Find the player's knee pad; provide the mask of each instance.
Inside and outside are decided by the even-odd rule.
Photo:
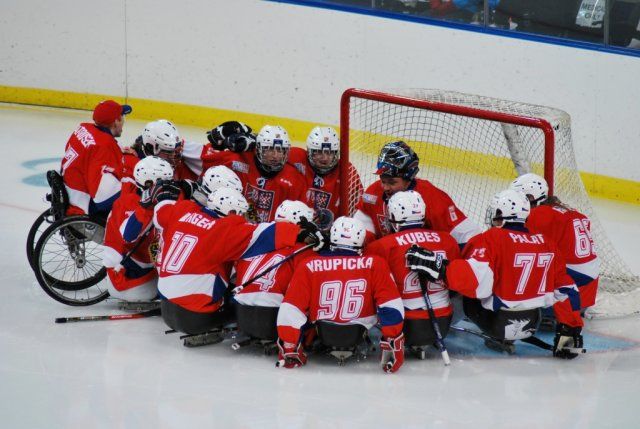
[[[235,312],[239,330],[250,337],[262,340],[270,340],[274,341],[278,338],[277,331],[277,321],[278,307],[270,307],[245,305],[237,303],[235,307]]]
[[[404,319],[403,331],[405,336],[405,345],[410,346],[424,346],[431,345],[436,341],[436,336],[431,319]],[[447,336],[451,324],[452,316],[446,316],[442,317],[436,317],[436,323],[437,323],[443,338]]]
[[[367,331],[365,327],[359,324],[341,324],[325,321],[318,321],[316,324],[316,329],[321,343],[336,350],[348,350],[353,349],[364,341]]]

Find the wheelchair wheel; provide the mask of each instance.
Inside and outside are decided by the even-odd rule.
[[[72,306],[83,306],[95,304],[107,298],[108,292],[105,280],[106,270],[102,264],[102,245],[104,237],[104,221],[87,216],[72,216],[55,222],[44,231],[37,242],[33,257],[36,277],[40,285],[47,294],[57,301]]]
[[[28,233],[26,244],[26,251],[28,260],[32,270],[36,271],[37,267],[34,263],[33,258],[37,241],[48,226],[53,223],[54,220],[52,215],[50,209],[47,209],[36,218]]]

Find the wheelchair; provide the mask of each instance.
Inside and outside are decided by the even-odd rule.
[[[26,249],[29,262],[39,284],[46,293],[56,301],[72,306],[88,306],[102,301],[109,296],[105,279],[106,271],[102,263],[102,245],[104,238],[106,218],[85,215],[65,216],[69,201],[60,173],[51,169],[47,174],[47,180],[51,188],[51,193],[46,196],[52,206],[37,217],[28,234]]]

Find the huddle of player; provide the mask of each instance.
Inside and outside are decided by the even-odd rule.
[[[307,138],[307,150],[292,148],[286,129],[266,124],[255,136],[250,127],[239,122],[226,122],[207,133],[208,145],[184,141],[173,124],[163,119],[149,123],[131,148],[117,156],[114,146],[129,108],[107,100],[94,109],[94,124],[81,124],[69,140],[61,168],[71,203],[69,214],[109,212],[104,244],[104,261],[110,281],[110,295],[128,301],[148,301],[160,296],[162,318],[171,329],[188,334],[203,334],[236,318],[240,329],[256,340],[277,341],[280,367],[293,368],[307,363],[306,349],[314,339],[335,348],[354,348],[367,330],[378,324],[381,331],[381,365],[385,372],[396,372],[404,362],[404,348],[419,349],[433,344],[436,338],[426,307],[424,291],[428,294],[440,332],[446,337],[453,315],[450,290],[462,295],[465,315],[484,332],[497,340],[512,341],[532,336],[540,323],[540,308],[552,307],[557,321],[553,356],[575,358],[582,346],[580,310],[594,304],[598,278],[598,260],[594,251],[588,218],[549,196],[545,179],[533,174],[523,175],[494,197],[487,212],[490,228],[484,232],[464,215],[445,192],[417,176],[420,164],[416,153],[403,141],[390,142],[382,148],[377,164],[379,179],[362,193],[354,217],[338,217],[340,145],[335,129],[315,126]]]

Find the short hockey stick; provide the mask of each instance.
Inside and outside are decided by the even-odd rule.
[[[435,312],[432,306],[430,299],[428,295],[427,284],[427,280],[423,276],[419,274],[419,280],[422,293],[427,309],[432,326],[436,336],[436,344],[438,349],[441,353],[443,361],[445,366],[450,366],[450,359],[441,333],[440,328],[436,319]]]
[[[552,345],[538,338],[538,337],[533,336],[524,339],[518,340],[532,345],[533,345],[542,349],[552,351],[553,347]],[[481,332],[476,331],[461,327],[455,326],[451,326],[450,328],[458,331],[463,332],[477,336],[484,339],[495,341],[499,341],[499,339],[490,336]]]
[[[153,221],[150,221],[143,232],[138,238],[132,249],[129,250],[123,257],[120,263],[121,265],[132,257],[133,253],[137,250],[145,239],[150,233],[153,228]]]
[[[314,244],[309,244],[295,251],[278,262],[272,265],[245,282],[238,286],[233,289],[233,293],[237,294],[243,290],[246,286],[252,283],[256,280],[264,276],[286,262],[303,252],[314,247]]]
[[[60,317],[55,319],[55,323],[85,322],[97,321],[118,320],[124,320],[145,318],[149,317],[158,316],[162,314],[159,308],[142,312],[129,314],[110,315],[92,316],[66,317]]]

